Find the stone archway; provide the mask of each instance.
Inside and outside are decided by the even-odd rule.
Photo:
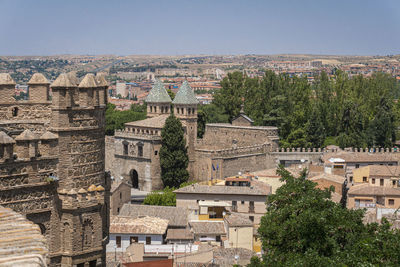
[[[134,188],[138,189],[139,187],[139,181],[138,174],[136,170],[132,169],[130,172],[130,178],[132,186],[132,188]]]

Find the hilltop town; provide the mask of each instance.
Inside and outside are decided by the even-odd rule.
[[[92,266],[101,265],[114,266],[131,263],[183,266],[187,264],[230,266],[234,264],[244,265],[265,254],[260,230],[267,208],[266,201],[290,181],[279,169],[283,165],[296,180],[304,177],[318,189],[332,189],[329,200],[350,210],[366,209],[365,223],[390,221],[395,230],[400,224],[396,211],[400,207],[399,170],[400,151],[398,147],[397,121],[382,119],[397,111],[397,105],[380,111],[381,102],[367,102],[374,117],[358,130],[358,121],[338,119],[339,132],[329,133],[329,121],[313,127],[313,112],[303,118],[291,117],[292,112],[275,114],[273,109],[269,116],[286,116],[284,120],[258,118],[259,102],[249,96],[252,91],[242,92],[233,82],[244,78],[248,82],[282,78],[291,79],[292,88],[283,88],[287,91],[311,88],[318,92],[318,82],[308,76],[308,71],[318,79],[326,79],[335,87],[344,76],[344,87],[363,78],[370,94],[382,89],[373,87],[376,81],[394,81],[380,92],[387,101],[396,103],[399,89],[397,58],[385,57],[388,63],[366,71],[367,59],[355,67],[351,64],[333,72],[309,56],[287,58],[268,62],[271,69],[251,72],[242,61],[240,72],[220,67],[223,60],[242,60],[248,57],[188,57],[173,59],[184,65],[218,65],[218,71],[209,74],[168,72],[164,68],[144,69],[140,72],[116,71],[118,64],[108,65],[95,75],[90,72],[114,57],[98,57],[102,64],[83,56],[70,65],[71,57],[52,59],[52,72],[38,73],[32,67],[25,74],[34,72],[27,82],[10,69],[0,74],[1,114],[1,195],[0,204],[4,210],[0,228],[17,240],[19,236],[9,232],[9,218],[18,218],[18,224],[26,225],[30,244],[24,259],[20,259],[21,251],[13,247],[11,255],[0,255],[0,261],[35,262],[40,266]],[[173,173],[173,180],[183,173],[186,180],[171,188],[165,178],[166,168],[165,133],[170,123],[176,124],[181,131],[171,133],[184,143],[183,158],[168,159],[183,167]],[[310,112],[300,93],[292,102],[297,113]],[[301,66],[309,70],[290,74],[289,69]],[[294,121],[285,136],[284,121],[290,119]],[[347,93],[352,104],[365,100],[353,98],[350,88]],[[10,240],[0,240],[0,247],[9,248]],[[79,64],[92,64],[93,69],[78,69]],[[375,123],[387,128],[382,136]],[[326,103],[316,95],[313,101],[321,105]],[[357,138],[343,138],[359,130]],[[229,102],[221,101],[230,94],[235,95]],[[300,130],[305,132],[297,137],[291,134]],[[330,97],[335,100],[339,91],[334,91]],[[338,109],[339,114],[346,114],[347,109]],[[362,116],[366,109],[360,108],[358,115]],[[271,98],[271,105],[276,104],[276,96]],[[132,76],[113,78],[124,73]],[[211,96],[204,101],[204,91]],[[53,73],[64,72],[53,78]],[[255,92],[263,89],[254,87]]]

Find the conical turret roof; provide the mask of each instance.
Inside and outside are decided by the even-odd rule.
[[[149,103],[167,103],[171,102],[171,99],[165,88],[163,84],[160,80],[156,80],[153,86],[146,99],[146,102]]]
[[[15,140],[13,139],[5,133],[2,131],[0,131],[0,144],[14,144],[15,142]]]
[[[13,85],[17,84],[15,82],[10,75],[11,74],[5,73],[0,73],[0,84],[3,85]]]
[[[50,84],[50,83],[44,75],[40,73],[35,73],[31,78],[28,83],[29,85],[32,84]]]
[[[97,86],[104,87],[108,87],[108,83],[106,79],[105,78],[105,74],[103,73],[97,73],[96,77],[95,78],[97,85]]]
[[[81,82],[80,81],[79,88],[88,88],[97,87],[96,81],[95,80],[95,76],[91,73],[87,73],[89,74],[86,74]]]
[[[20,140],[24,141],[37,140],[39,139],[31,130],[27,129],[24,131],[14,139],[16,140]]]
[[[193,91],[189,85],[187,81],[184,81],[182,85],[176,95],[173,101],[171,102],[174,104],[197,104],[199,103],[195,96],[194,92]]]
[[[70,79],[66,73],[61,73],[57,78],[51,85],[51,87],[74,87],[76,86]]]

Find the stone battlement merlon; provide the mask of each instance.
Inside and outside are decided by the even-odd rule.
[[[161,140],[161,136],[160,135],[152,134],[154,135],[148,134],[139,134],[124,130],[115,130],[115,132],[114,137],[117,139],[122,138],[126,138],[142,140],[144,139],[147,140]]]
[[[271,144],[264,144],[262,145],[258,145],[241,147],[226,149],[211,150],[207,149],[196,149],[196,151],[206,153],[210,153],[212,157],[223,157],[235,155],[255,154],[258,153],[265,153],[269,151],[270,151]]]

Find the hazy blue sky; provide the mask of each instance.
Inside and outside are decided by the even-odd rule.
[[[234,0],[182,0],[144,1],[60,0],[0,0],[0,55],[36,55],[69,54],[115,54],[119,55],[140,54],[168,54],[172,55],[191,54],[267,54],[290,53],[381,55],[400,54],[400,0],[387,1],[351,0],[280,1]]]

